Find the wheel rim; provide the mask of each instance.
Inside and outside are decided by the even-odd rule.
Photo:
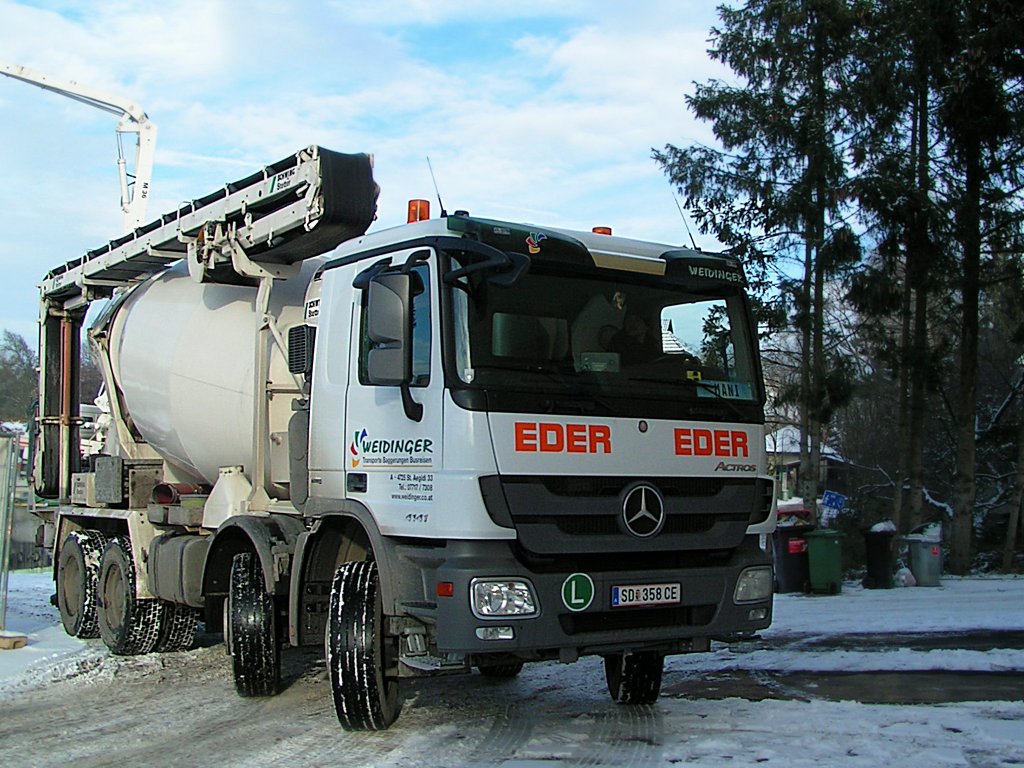
[[[82,572],[77,558],[71,556],[64,564],[61,570],[61,579],[60,592],[64,610],[72,623],[77,623],[82,613]]]
[[[119,567],[113,563],[104,574],[103,593],[104,600],[103,605],[104,612],[108,625],[112,628],[119,628],[123,626],[125,615],[125,599],[127,592],[124,575]]]

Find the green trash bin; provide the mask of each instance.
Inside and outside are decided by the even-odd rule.
[[[809,570],[809,587],[811,592],[831,595],[840,594],[842,587],[842,532],[826,529],[819,529],[806,534]]]

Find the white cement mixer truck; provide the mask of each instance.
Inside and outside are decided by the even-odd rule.
[[[99,635],[115,655],[189,648],[201,620],[209,633],[223,632],[241,696],[278,693],[282,649],[324,645],[337,717],[349,729],[386,729],[400,713],[400,680],[413,675],[473,671],[499,679],[517,675],[525,662],[603,656],[610,696],[622,703],[651,703],[658,697],[665,655],[707,650],[713,637],[748,636],[771,623],[773,578],[765,539],[776,519],[763,443],[763,383],[742,267],[729,256],[612,236],[482,219],[462,212],[430,220],[423,202],[410,203],[410,224],[368,234],[378,199],[370,158],[311,147],[49,272],[41,283],[40,394],[34,478],[38,494],[58,501],[42,532],[55,553],[56,600],[66,631],[81,638]],[[84,457],[79,450],[79,341],[86,308],[98,298],[108,302],[87,333],[103,372],[110,424],[102,454]]]

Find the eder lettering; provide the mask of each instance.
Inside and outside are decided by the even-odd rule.
[[[684,428],[676,428],[674,434],[675,454],[681,456],[706,456],[744,458],[749,458],[749,439],[746,432],[734,430],[719,430]]]
[[[514,451],[522,453],[531,453],[612,454],[611,427],[607,425],[591,424],[566,424],[543,422],[515,422],[514,427]]]

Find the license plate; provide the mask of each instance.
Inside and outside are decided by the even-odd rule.
[[[680,588],[680,583],[667,583],[663,584],[643,584],[612,587],[611,603],[612,607],[632,607],[676,604],[681,601]]]

